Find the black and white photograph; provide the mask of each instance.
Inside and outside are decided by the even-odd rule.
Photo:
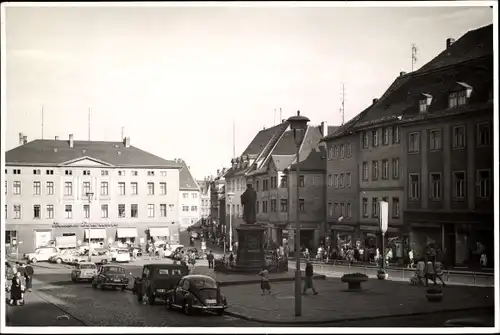
[[[3,212],[1,223],[2,333],[342,333],[426,332],[455,333],[499,333],[499,288],[498,141],[498,3],[494,1],[310,1],[239,1],[119,2],[2,2],[1,9],[1,205]]]

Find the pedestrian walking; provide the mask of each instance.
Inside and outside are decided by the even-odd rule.
[[[266,290],[268,294],[271,294],[271,287],[269,279],[269,273],[267,269],[268,268],[264,266],[262,270],[260,271],[258,275],[261,277],[261,285],[262,295],[266,294]]]
[[[16,272],[16,273],[12,279],[12,282],[10,290],[11,296],[10,301],[10,305],[16,306],[20,305],[24,305],[24,299],[23,294],[24,288],[22,284],[21,276],[21,272]]]
[[[208,265],[209,269],[213,269],[214,267],[214,256],[211,250],[210,250],[207,256]]]
[[[305,277],[304,282],[305,280],[303,291],[303,295],[307,295],[307,291],[308,289],[312,289],[314,295],[318,294],[314,287],[313,280],[314,271],[313,273],[313,267],[312,263],[308,260],[306,262],[305,275]]]
[[[26,285],[26,290],[29,292],[33,291],[32,290],[32,281],[34,273],[34,270],[32,266],[28,264],[29,265],[23,265],[24,274]]]
[[[487,266],[487,257],[485,253],[482,253],[480,257],[480,262],[482,268],[483,266],[483,268]]]
[[[408,268],[413,268],[414,264],[414,254],[412,249],[410,249],[408,253],[409,261]]]
[[[229,264],[232,268],[233,265],[234,259],[234,254],[231,252],[229,256]]]

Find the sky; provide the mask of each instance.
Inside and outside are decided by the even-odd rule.
[[[368,106],[374,98],[380,97],[401,71],[411,72],[412,43],[418,48],[416,70],[443,50],[448,37],[458,38],[468,31],[493,23],[493,10],[488,7],[310,8],[298,7],[134,7],[7,7],[5,11],[6,61],[6,128],[3,140],[8,150],[18,146],[18,132],[24,132],[29,141],[42,138],[42,105],[44,138],[67,139],[72,132],[76,140],[89,140],[88,110],[91,110],[90,140],[120,141],[123,127],[125,136],[130,136],[132,145],[167,159],[184,158],[197,180],[215,174],[217,169],[228,167],[233,156],[233,125],[234,121],[236,157],[240,155],[259,130],[272,126],[281,119],[288,118],[299,110],[315,124],[325,121],[330,125],[339,125],[342,83],[345,88],[345,121],[349,120]]]

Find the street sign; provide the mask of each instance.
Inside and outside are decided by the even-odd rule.
[[[388,202],[384,201],[380,201],[379,204],[379,223],[380,231],[384,234],[385,234],[388,228]]]

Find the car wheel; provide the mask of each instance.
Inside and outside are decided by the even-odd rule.
[[[106,289],[105,288],[105,285],[103,284],[99,284],[99,288],[102,290]]]
[[[171,297],[167,297],[166,300],[166,308],[168,309],[172,309],[173,307],[172,303],[172,299]]]
[[[61,264],[62,263],[62,259],[58,258],[57,257],[56,262],[57,264]]]
[[[30,262],[33,264],[37,263],[37,259],[36,258],[32,258]]]
[[[126,287],[125,285],[121,287],[121,290],[122,292],[125,291]]]
[[[184,304],[183,309],[185,314],[189,316],[192,315],[192,306],[190,302],[185,301]]]
[[[154,305],[156,301],[156,298],[152,292],[149,292],[148,297],[148,301],[149,305]]]
[[[219,310],[218,309],[216,313],[218,316],[222,316],[224,313],[224,309],[220,309]]]
[[[93,289],[97,288],[97,284],[93,281],[92,282],[92,288],[95,288]]]

